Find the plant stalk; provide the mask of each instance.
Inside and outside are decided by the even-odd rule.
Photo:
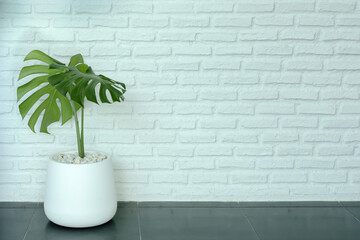
[[[81,143],[80,143],[82,150],[83,157],[81,158],[85,157],[84,142],[84,107],[82,107],[81,110]]]
[[[74,103],[71,99],[70,101],[74,117],[75,123],[76,132],[77,138],[77,143],[79,156],[82,158],[84,158],[85,154],[84,153],[83,141],[82,143],[81,136],[79,127],[79,123],[77,113],[75,108]],[[83,107],[82,109],[82,115],[83,113]]]

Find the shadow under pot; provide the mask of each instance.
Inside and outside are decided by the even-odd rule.
[[[114,172],[111,159],[109,155],[103,154],[104,159],[96,162],[78,163],[69,163],[58,161],[59,154],[50,157],[48,168],[44,206],[45,213],[48,219],[54,223],[66,227],[81,228],[97,226],[105,223],[112,219],[116,213],[117,207],[116,193],[114,177]],[[65,155],[71,153],[66,151]]]

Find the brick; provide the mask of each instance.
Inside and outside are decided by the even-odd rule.
[[[284,114],[295,114],[295,108],[294,104],[282,104],[276,103],[278,104],[268,103],[261,103],[256,106],[256,113],[261,114],[281,115]]]
[[[14,135],[6,134],[0,134],[0,143],[13,143],[15,142],[15,138]]]
[[[345,16],[341,17],[343,16],[337,16],[336,19],[336,25],[339,26],[360,26],[360,19],[359,17]]]
[[[174,111],[172,111],[172,106],[167,104],[142,104],[140,105],[134,106],[134,112],[138,114],[170,114]]]
[[[170,74],[160,74],[162,75],[155,73],[142,73],[140,74],[135,76],[136,82],[141,84],[142,85],[150,86],[167,85],[174,85],[176,82],[176,78],[174,75]]]
[[[168,174],[157,174],[152,176],[152,181],[155,183],[164,183],[181,184],[187,184],[188,182],[188,176],[185,174],[170,173]]]
[[[242,41],[272,41],[277,40],[277,32],[271,31],[273,32],[268,31],[256,32],[253,31],[249,32],[240,32],[238,36],[239,40]]]
[[[173,117],[170,119],[163,119],[159,121],[160,128],[165,129],[194,129],[196,125],[196,121],[192,119],[185,119],[179,118],[177,119]]]
[[[317,86],[337,85],[341,85],[341,81],[342,75],[337,73],[332,73],[328,74],[324,73],[307,73],[303,74],[302,82],[305,84]]]
[[[249,1],[239,2],[237,5],[237,12],[241,12],[239,13],[246,12],[272,12],[274,9],[274,3],[271,1],[262,1],[256,0],[258,1]]]
[[[318,150],[318,154],[321,156],[345,156],[352,155],[354,152],[354,148],[349,146],[340,146],[334,145],[336,146],[328,147],[319,147]]]
[[[31,181],[31,176],[27,174],[3,174],[1,175],[0,176],[0,183],[4,184],[19,183],[30,183]]]
[[[181,55],[179,56],[186,55],[184,56],[191,55],[189,56],[193,55],[206,56],[211,55],[211,48],[207,46],[203,46],[199,45],[200,46],[176,46],[172,48],[173,50],[174,55]]]
[[[347,2],[339,1],[320,1],[318,4],[318,10],[321,12],[350,12],[354,11],[355,7],[355,1],[345,1]]]
[[[321,160],[316,160],[312,159],[314,160],[296,160],[295,165],[296,168],[305,169],[330,169],[334,168],[334,161],[332,160],[325,160],[327,161]]]
[[[204,129],[223,129],[221,128],[228,129],[235,129],[236,127],[236,122],[235,120],[221,119],[213,119],[211,120],[203,120],[199,122],[201,128]]]
[[[149,181],[149,176],[145,174],[140,174],[128,173],[121,171],[115,171],[115,182],[118,183],[148,183]]]
[[[22,18],[17,18],[12,20],[12,25],[15,27],[28,27],[45,28],[49,26],[49,19],[37,18],[24,18],[20,17]]]
[[[192,157],[194,154],[194,147],[172,146],[168,146],[170,147],[156,147],[156,150],[159,156],[164,156],[181,157]]]
[[[331,115],[335,114],[336,110],[335,106],[332,104],[301,104],[297,106],[297,112],[301,114],[313,114],[311,115],[318,114],[327,115]]]
[[[131,50],[128,48],[119,48],[116,46],[98,45],[96,45],[90,49],[91,55],[96,57],[105,56],[130,56],[131,54]]]
[[[332,46],[310,45],[299,45],[294,47],[294,53],[297,55],[333,55],[334,51]]]
[[[113,4],[112,8],[112,12],[114,13],[125,14],[131,14],[135,13],[144,14],[151,14],[153,10],[153,7],[151,3],[143,2],[139,3],[133,2],[123,2],[119,3]]]
[[[281,62],[276,60],[269,61],[267,60],[254,60],[252,61],[248,61],[244,63],[245,66],[243,67],[247,70],[266,71],[279,71],[281,67]]]
[[[153,133],[149,134],[141,134],[138,136],[139,142],[140,143],[173,143],[175,140],[175,135],[173,134],[160,134]]]
[[[233,12],[233,4],[231,3],[198,3],[200,4],[196,4],[195,7],[197,13],[228,13]]]
[[[274,90],[269,90],[259,91],[253,90],[251,91],[241,92],[240,94],[240,98],[244,100],[273,100],[278,99],[278,91]]]
[[[265,83],[266,84],[299,84],[301,80],[301,75],[297,73],[269,73],[271,74],[266,74],[262,77],[261,81]],[[281,95],[281,94],[282,90],[280,93],[280,97]]]
[[[183,62],[177,61],[165,61],[167,62],[163,62],[159,63],[160,68],[164,71],[198,71],[199,67],[199,63],[197,62],[189,62],[181,61]]]
[[[49,4],[36,4],[34,7],[36,13],[51,14],[51,13],[54,14],[69,13],[70,11],[70,5],[66,4],[58,3],[53,3]]]
[[[156,160],[149,160],[148,158],[145,160],[137,160],[136,163],[137,168],[141,170],[147,169],[148,170],[170,170],[174,168],[174,164],[173,160],[166,159]]]
[[[340,141],[341,134],[331,133],[307,133],[307,134],[303,136],[303,141],[306,142],[331,142],[335,143]]]
[[[310,182],[319,183],[337,183],[346,182],[347,178],[347,175],[344,173],[323,172],[322,172],[318,172],[314,173],[311,173],[309,177],[310,181]]]
[[[31,41],[35,39],[35,33],[32,31],[23,31],[22,30],[21,35],[19,31],[12,31],[2,30],[2,34],[0,36],[0,41],[21,41],[25,42],[27,41]],[[7,70],[9,70],[8,68]]]
[[[251,55],[252,53],[252,47],[248,46],[223,46],[221,47],[215,47],[214,50],[214,54],[216,55],[223,56],[242,55]]]
[[[82,41],[112,41],[115,39],[114,36],[114,32],[112,31],[94,30],[90,31],[85,31],[79,32],[78,37],[79,40]]]
[[[191,103],[193,104],[177,104],[174,109],[174,111],[176,114],[185,115],[194,115],[192,114],[200,115],[204,114],[205,115],[213,114],[213,109],[212,105],[206,104],[195,104]]]
[[[227,183],[227,178],[225,175],[219,174],[211,174],[207,173],[209,174],[196,174],[190,175],[190,180],[191,182],[196,184],[207,183]]]
[[[182,74],[181,74],[177,77],[178,81],[179,84],[184,85],[217,85],[218,83],[218,78],[216,75],[212,74],[202,74],[194,73],[196,74],[190,73],[184,73]]]
[[[152,147],[150,147],[143,145],[137,145],[127,146],[123,148],[118,145],[119,149],[115,149],[115,154],[118,156],[151,156],[153,155],[153,151]]]
[[[186,13],[191,13],[194,11],[193,8],[193,4],[189,3],[161,3],[157,4],[154,4],[154,12],[157,13],[169,13],[173,14]]]
[[[344,100],[348,99],[351,100],[355,100],[359,98],[359,94],[357,91],[347,90],[326,90],[322,92],[321,93],[322,99],[327,100]]]
[[[190,17],[192,18],[184,17],[172,17],[171,20],[173,27],[177,28],[181,28],[198,27],[207,27],[209,24],[209,18],[207,17]]]
[[[248,128],[275,128],[278,126],[278,122],[276,118],[270,117],[260,117],[262,118],[256,117],[258,118],[248,119],[241,119],[239,120],[239,124],[241,127]]]
[[[70,30],[58,30],[54,31],[46,30],[42,30],[37,32],[37,39],[40,41],[62,41],[71,42],[75,40],[74,35],[74,31]]]
[[[253,115],[254,113],[254,106],[250,104],[231,104],[224,103],[220,104],[217,104],[216,107],[216,112],[220,114],[234,114],[239,115],[237,114],[244,115]]]
[[[152,47],[146,46],[148,47],[135,47],[133,51],[133,54],[136,56],[167,56],[171,55],[171,48],[164,46],[150,46]]]
[[[56,28],[69,28],[71,25],[71,28],[85,28],[89,27],[89,22],[87,17],[63,17],[59,18],[55,18],[53,22],[53,26]]]
[[[349,41],[358,41],[360,36],[358,32],[344,31],[339,30],[337,31],[329,31],[331,30],[325,31],[321,31],[319,38],[320,41],[336,41],[340,40]]]
[[[339,46],[335,48],[335,50],[336,54],[343,55],[360,55],[360,47],[341,46]]]
[[[236,155],[239,156],[269,156],[273,155],[273,151],[272,147],[261,147],[258,146],[254,147],[237,147],[236,150]]]
[[[74,12],[74,13],[79,14],[102,14],[109,13],[111,9],[111,3],[104,3],[98,4],[90,3],[86,3],[86,5],[85,6],[83,2],[76,2],[72,4],[72,8]]]
[[[359,168],[360,166],[360,161],[358,160],[337,160],[336,162],[336,166],[340,168]]]
[[[254,18],[254,21],[255,25],[266,26],[292,26],[294,23],[293,16],[281,15],[278,16],[274,15],[269,16],[265,15],[263,16],[259,16]]]
[[[51,48],[51,53],[56,56],[66,57],[70,57],[78,53],[79,51],[84,56],[88,56],[90,55],[90,51],[88,46],[87,48],[84,43],[84,47],[79,47],[73,46],[70,42],[69,44],[65,43],[63,44],[57,44]]]
[[[110,18],[99,18],[95,17],[97,18],[90,18],[90,23],[91,27],[100,27],[119,28],[125,28],[129,26],[129,22],[128,17],[119,17],[108,19]],[[81,21],[82,23],[81,25],[85,25],[85,21]],[[81,24],[77,23],[78,24],[80,25]]]
[[[264,133],[263,133],[261,138],[263,142],[295,142],[299,141],[299,137],[297,133],[288,133],[266,132]]]
[[[244,17],[230,18],[218,17],[213,19],[212,18],[213,24],[213,26],[218,27],[250,27],[252,23],[252,18],[248,17]]]
[[[235,33],[200,33],[196,36],[199,41],[212,42],[232,42],[236,41],[237,37]]]
[[[342,118],[344,119],[339,118],[335,119],[322,119],[320,123],[320,125],[324,128],[328,129],[337,128],[357,128],[359,125],[359,121],[355,119],[348,119]]]
[[[360,105],[358,104],[345,104],[341,106],[340,113],[345,114],[360,114]]]
[[[184,42],[191,41],[195,41],[196,34],[195,33],[183,32],[175,31],[171,31],[167,30],[166,32],[158,32],[157,37],[158,40],[161,41],[186,41]]]
[[[334,17],[330,16],[318,16],[308,15],[298,16],[299,26],[321,26],[325,27],[330,26],[334,26]]]
[[[294,162],[293,160],[285,159],[278,160],[268,159],[260,159],[256,162],[256,166],[261,169],[288,169],[293,168],[294,164]]]
[[[346,73],[348,74],[344,74],[343,83],[351,85],[356,85],[360,84],[360,77],[359,79],[360,75],[357,73]]]
[[[231,175],[230,178],[230,182],[234,184],[243,183],[266,183],[267,181],[267,176],[266,174],[252,173],[240,173],[242,174],[235,175]]]
[[[289,70],[300,71],[318,71],[322,70],[323,66],[323,65],[322,61],[315,61],[297,60],[286,60],[288,61],[284,61],[284,65],[285,69]]]
[[[126,144],[126,143],[130,144],[134,143],[134,134],[127,134],[121,133],[121,135],[116,134],[112,133],[102,133],[97,135],[97,141],[100,143],[117,143]]]
[[[216,91],[212,90],[204,90],[199,93],[199,96],[201,100],[217,101],[228,100],[236,100],[237,98],[237,92],[233,90],[220,90]]]
[[[328,70],[360,70],[360,62],[348,60],[349,61],[343,60],[330,60],[325,62],[325,68]]]
[[[198,146],[195,151],[198,156],[232,156],[233,152],[233,148],[232,147],[224,146],[215,146],[217,147],[211,146]]]
[[[282,126],[284,128],[315,128],[318,126],[318,122],[317,118],[313,117],[288,117],[280,119],[280,126]]]
[[[157,94],[160,101],[168,101],[166,100],[178,101],[183,100],[181,101],[191,100],[195,100],[197,96],[196,92],[195,92],[191,90],[180,90],[176,91],[172,90],[174,91],[161,92],[158,94]]]
[[[126,119],[122,118],[116,121],[118,129],[153,129],[155,125],[154,124],[154,120],[146,119],[147,120],[143,119],[139,118],[140,119]]]
[[[222,138],[222,142],[229,143],[257,143],[258,141],[258,136],[255,134],[247,134],[243,133],[245,134],[226,134],[222,135],[221,140]]]
[[[141,31],[123,31],[119,32],[120,31],[116,32],[116,40],[127,41],[137,41],[150,42],[155,40],[155,36],[154,33]]]
[[[307,147],[303,146],[283,147],[278,146],[276,150],[278,155],[281,156],[308,156],[312,155],[313,151],[312,147],[311,146]]]
[[[294,30],[288,29],[290,30],[281,30],[279,33],[279,39],[282,40],[314,40],[316,35],[316,31],[308,30]]]
[[[209,133],[180,133],[179,136],[179,141],[182,143],[215,143],[216,139],[216,135]]]
[[[205,70],[239,70],[241,65],[242,64],[238,61],[227,61],[209,60],[204,60],[201,64],[202,68]]]
[[[220,81],[221,82],[225,84],[223,85],[251,85],[255,84],[259,82],[259,77],[257,73],[245,73],[247,74],[241,73],[221,73],[219,77]]]
[[[208,159],[205,161],[199,161],[191,159],[189,160],[183,160],[177,161],[178,163],[179,169],[184,170],[189,170],[206,169],[214,169],[214,161],[208,160]]]
[[[293,49],[292,51],[292,47],[286,46],[279,46],[275,45],[273,46],[261,46],[255,47],[254,53],[258,55],[292,55]]]
[[[130,26],[136,28],[163,28],[168,26],[169,25],[169,21],[167,17],[140,17],[135,17],[130,19]]]
[[[287,172],[283,173],[275,173],[269,176],[269,182],[274,183],[303,183],[307,182],[307,175],[303,173],[290,172]]]
[[[243,169],[253,169],[255,166],[255,161],[251,160],[218,160],[217,163],[218,168],[225,168],[225,169],[229,168],[234,169],[232,168]]]
[[[24,14],[28,14],[32,12],[31,8],[31,4],[26,4],[8,3],[2,3],[0,8],[2,13],[15,13]]]
[[[146,71],[153,72],[157,71],[158,67],[156,63],[152,61],[138,60],[134,61],[121,61],[117,62],[117,69],[123,71]]]
[[[315,10],[315,1],[291,1],[287,0],[285,1],[280,1],[277,3],[275,11],[280,12],[314,12]]]

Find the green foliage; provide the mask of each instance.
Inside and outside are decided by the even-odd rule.
[[[48,133],[47,127],[55,122],[60,121],[60,115],[63,124],[72,118],[80,108],[84,106],[84,99],[85,97],[90,101],[98,103],[95,87],[100,84],[99,92],[100,102],[107,103],[111,103],[105,93],[108,91],[113,102],[119,102],[124,100],[123,95],[127,89],[124,84],[110,79],[102,75],[97,75],[92,71],[91,67],[85,64],[81,54],[73,55],[68,66],[38,50],[33,50],[25,57],[24,61],[31,60],[38,60],[48,65],[36,65],[26,66],[21,69],[18,81],[28,76],[35,74],[39,75],[21,85],[17,90],[17,98],[19,102],[29,91],[35,91],[21,103],[19,109],[23,120],[27,113],[32,109],[36,102],[42,101],[32,114],[28,122],[30,129],[35,132],[35,125],[42,113],[43,115],[41,122],[40,132]],[[60,109],[58,105],[57,98],[60,103]],[[72,110],[71,100],[74,102]]]

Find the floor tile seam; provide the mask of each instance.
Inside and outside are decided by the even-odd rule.
[[[345,211],[346,211],[360,223],[360,219],[359,219],[352,213],[353,212],[348,209],[346,208],[348,207],[344,206],[340,201],[339,203],[341,204]]]
[[[138,228],[139,236],[139,240],[142,240],[141,223],[140,225],[140,215],[139,202],[137,202],[136,205],[137,218]]]
[[[260,237],[255,228],[248,217],[244,209],[242,208],[241,207],[242,212],[251,228],[255,234],[258,240],[261,240]]]
[[[25,240],[27,235],[32,221],[34,217],[36,212],[37,212],[38,208],[34,207],[33,210],[32,214],[27,225],[27,227],[23,237],[22,240]]]

